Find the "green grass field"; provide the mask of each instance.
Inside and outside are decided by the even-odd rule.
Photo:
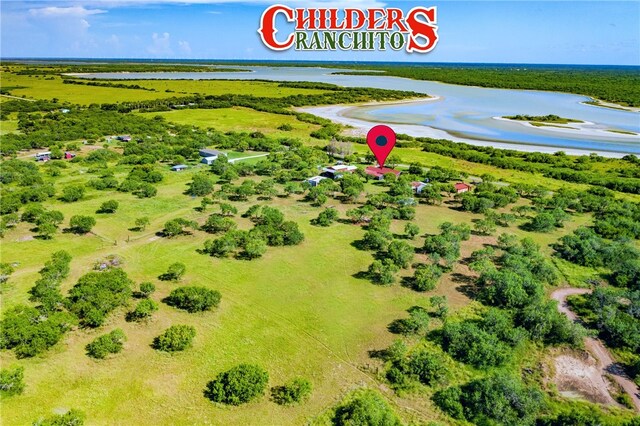
[[[294,116],[285,115],[263,112],[241,107],[213,109],[204,110],[200,109],[186,109],[155,113],[144,113],[143,116],[150,116],[161,115],[169,121],[179,124],[192,125],[205,129],[214,128],[221,131],[250,132],[258,131],[276,137],[293,137],[305,140],[309,138],[309,134],[320,127],[315,125],[298,121]],[[277,128],[286,123],[294,128],[290,131],[282,131]]]
[[[58,76],[51,77],[20,75],[14,73],[2,72],[1,77],[2,87],[20,87],[10,91],[13,96],[35,99],[49,99],[56,98],[62,101],[84,105],[95,103],[112,103],[129,101],[159,99],[197,93],[205,95],[240,94],[268,97],[281,97],[300,94],[312,94],[323,93],[323,91],[313,89],[279,88],[278,83],[243,81],[223,81],[215,80],[181,81],[177,80],[139,81],[130,82],[131,85],[137,84],[144,87],[156,89],[158,91],[80,85],[74,84],[63,84],[62,78]]]

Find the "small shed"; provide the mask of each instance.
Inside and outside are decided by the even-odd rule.
[[[130,142],[132,139],[133,138],[129,135],[119,135],[121,136],[117,136],[116,139],[123,142]]]
[[[175,165],[171,167],[171,170],[177,172],[182,171],[188,168],[188,166],[183,164],[178,164],[180,165]]]
[[[346,173],[354,173],[358,168],[355,166],[341,164],[337,164],[329,167],[323,167],[323,175],[330,178],[334,179],[338,179],[342,177]]]
[[[204,157],[201,159],[201,163],[205,164],[210,165],[216,160],[218,159],[218,156],[210,156],[208,157]]]
[[[411,182],[411,184],[412,188],[415,193],[420,194],[426,186],[428,186],[429,185],[425,182],[421,182],[415,181],[413,182]]]
[[[462,182],[459,182],[454,185],[456,192],[457,193],[463,193],[468,192],[471,188],[471,186],[467,184]]]
[[[310,187],[314,187],[318,186],[321,181],[328,178],[322,176],[315,176],[308,179],[307,178],[307,182],[312,186]]]

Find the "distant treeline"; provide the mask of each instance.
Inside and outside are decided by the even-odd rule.
[[[231,68],[222,68],[205,65],[158,64],[122,63],[96,64],[41,64],[35,66],[31,65],[26,68],[24,64],[16,63],[7,63],[6,61],[3,65],[3,70],[13,72],[19,75],[57,75],[65,73],[101,73],[124,72],[247,72],[247,70]]]
[[[454,66],[426,65],[422,64],[408,65],[377,65],[367,64],[348,67],[364,69],[355,73],[346,71],[339,74],[360,75],[380,75],[381,70],[389,75],[419,80],[426,80],[463,85],[515,89],[524,89],[566,92],[584,95],[626,106],[640,107],[640,73],[633,69],[575,69],[564,67],[555,67],[526,69],[527,65],[515,65],[509,68],[501,67],[464,65]]]
[[[157,89],[144,87],[136,84],[126,84],[120,83],[104,82],[89,80],[82,80],[76,79],[64,78],[63,81],[64,84],[72,84],[89,86],[106,87],[114,88],[133,89],[151,91],[156,93]]]

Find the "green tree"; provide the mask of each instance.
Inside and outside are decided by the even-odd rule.
[[[79,234],[85,234],[91,231],[91,230],[96,223],[96,219],[90,216],[76,215],[70,218],[70,227],[74,233]]]
[[[439,279],[442,275],[442,270],[437,264],[420,264],[415,270],[411,285],[414,290],[423,292],[432,290],[436,288]]]
[[[263,395],[269,379],[268,373],[259,366],[250,364],[241,364],[219,374],[216,378],[208,383],[204,392],[206,397],[215,402],[233,405],[240,405],[251,401]]]
[[[185,325],[172,325],[160,335],[154,338],[152,346],[158,350],[168,352],[175,352],[182,351],[190,347],[196,334],[196,330],[193,326]]]
[[[115,200],[110,200],[103,202],[97,212],[98,213],[115,213],[119,207],[119,203]]]
[[[144,282],[140,284],[138,293],[140,298],[141,297],[146,298],[150,296],[153,292],[155,292],[156,288],[154,284],[150,282]]]
[[[395,283],[395,275],[400,268],[389,259],[384,259],[383,261],[375,260],[369,267],[367,272],[370,278],[374,283],[382,285],[389,285]]]
[[[320,213],[317,218],[312,220],[312,224],[325,227],[330,226],[338,217],[338,211],[333,208],[327,208]]]
[[[86,346],[87,355],[93,358],[100,359],[104,359],[107,355],[121,352],[123,348],[124,343],[127,339],[125,333],[120,329],[115,329],[109,333],[101,336],[95,339]]]
[[[182,218],[178,218],[167,221],[164,226],[163,233],[166,237],[172,238],[176,236],[183,235],[188,233],[187,228],[196,229],[198,226],[196,222],[192,221]]]
[[[213,181],[207,176],[203,173],[198,173],[193,176],[192,181],[188,184],[188,188],[186,192],[187,195],[196,196],[204,196],[209,194],[213,191],[214,187]]]
[[[63,189],[61,199],[66,202],[74,202],[82,199],[85,193],[85,187],[81,185],[69,185]]]
[[[221,294],[217,291],[202,287],[192,286],[180,287],[171,291],[170,295],[163,300],[167,304],[176,308],[185,310],[191,313],[209,310],[214,307],[217,307],[221,299]]]
[[[267,247],[266,241],[262,238],[257,237],[253,237],[247,241],[244,245],[244,249],[241,253],[242,257],[249,259],[255,259],[260,257],[266,253]]]
[[[400,268],[407,268],[410,264],[413,259],[415,253],[414,248],[405,241],[398,240],[394,240],[390,243],[385,256],[386,259],[390,259],[393,263]]]
[[[366,389],[357,392],[336,408],[332,421],[335,426],[367,425],[386,426],[401,426],[402,424],[400,420],[386,401],[375,391]]]
[[[145,298],[139,301],[134,310],[127,313],[126,319],[129,321],[137,321],[137,322],[149,319],[155,311],[159,310],[158,305],[155,301]]]
[[[404,232],[406,236],[410,239],[414,239],[420,232],[420,228],[416,224],[409,222],[405,225],[404,230]]]
[[[296,378],[281,386],[276,386],[271,388],[271,397],[273,401],[280,405],[291,405],[302,402],[308,398],[312,390],[312,386],[310,381],[304,378]]]
[[[206,232],[215,234],[218,233],[223,233],[236,228],[237,224],[230,217],[225,217],[221,214],[215,213],[210,216],[202,227]]]
[[[160,276],[160,280],[173,281],[180,281],[186,272],[186,265],[180,262],[176,262],[171,264],[166,272]]]
[[[135,226],[140,230],[145,230],[146,228],[150,223],[150,221],[148,217],[140,217],[135,220]]]

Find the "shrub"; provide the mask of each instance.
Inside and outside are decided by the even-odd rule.
[[[154,311],[158,311],[158,304],[154,301],[150,299],[143,299],[137,304],[135,309],[127,314],[127,321],[139,321],[150,318]]]
[[[415,224],[410,222],[405,225],[404,229],[404,233],[406,234],[409,239],[414,239],[420,232],[420,228]]]
[[[338,217],[338,210],[331,208],[327,208],[320,213],[317,218],[312,220],[312,224],[325,227],[330,226]]]
[[[202,287],[191,286],[193,287],[181,287],[173,290],[168,297],[164,299],[164,302],[171,306],[185,310],[191,313],[209,310],[213,307],[217,307],[221,298],[220,292]]]
[[[80,200],[84,196],[85,190],[84,186],[78,185],[71,185],[64,188],[62,194],[61,199],[66,202],[74,202]]]
[[[111,332],[97,338],[86,346],[87,355],[93,358],[100,359],[104,359],[107,355],[121,352],[124,343],[127,339],[124,333],[121,329],[116,329]]]
[[[23,392],[25,385],[23,380],[24,376],[24,367],[16,367],[11,369],[9,368],[4,368],[0,370],[0,395],[5,396],[9,396],[21,394]]]
[[[417,291],[423,292],[435,289],[439,279],[442,275],[442,269],[438,265],[424,264],[416,268],[411,283],[412,288]]]
[[[167,281],[179,281],[183,277],[186,272],[186,265],[179,262],[177,262],[170,265],[166,273],[160,275],[159,279]]]
[[[195,328],[193,326],[185,325],[173,325],[167,329],[164,333],[154,339],[152,346],[158,350],[169,352],[173,352],[182,351],[191,346],[192,341],[195,336],[196,332]]]
[[[398,319],[393,321],[388,327],[391,332],[398,334],[410,335],[413,334],[421,334],[426,332],[428,328],[430,319],[428,312],[424,308],[416,306],[408,310],[410,317],[407,319]]]
[[[115,213],[119,207],[119,203],[115,200],[110,200],[103,202],[97,212],[98,213]]]
[[[85,418],[85,414],[79,410],[72,409],[64,414],[55,414],[51,416],[44,419],[39,419],[32,424],[35,426],[80,426],[84,425]]]
[[[386,401],[375,391],[366,389],[356,393],[353,397],[336,408],[332,421],[334,425],[339,426],[365,425],[388,426],[400,426],[402,423],[395,413]]]
[[[146,228],[150,223],[150,221],[148,217],[140,217],[135,220],[135,227],[139,230],[145,230]]]
[[[266,388],[269,378],[268,372],[256,365],[246,364],[241,364],[223,373],[219,374],[216,379],[209,382],[205,390],[205,394],[211,401],[233,405],[239,405],[248,402],[257,398],[263,394]]]
[[[289,405],[299,403],[308,398],[312,390],[312,386],[310,381],[304,378],[296,378],[282,386],[276,386],[271,389],[271,394],[273,401],[280,405]]]
[[[91,230],[96,223],[96,220],[90,216],[76,215],[70,218],[70,227],[72,231],[77,234],[85,234],[91,231]]]
[[[144,282],[140,284],[138,295],[140,297],[144,297],[144,298],[148,297],[154,292],[155,292],[156,288],[154,284],[150,282]]]

